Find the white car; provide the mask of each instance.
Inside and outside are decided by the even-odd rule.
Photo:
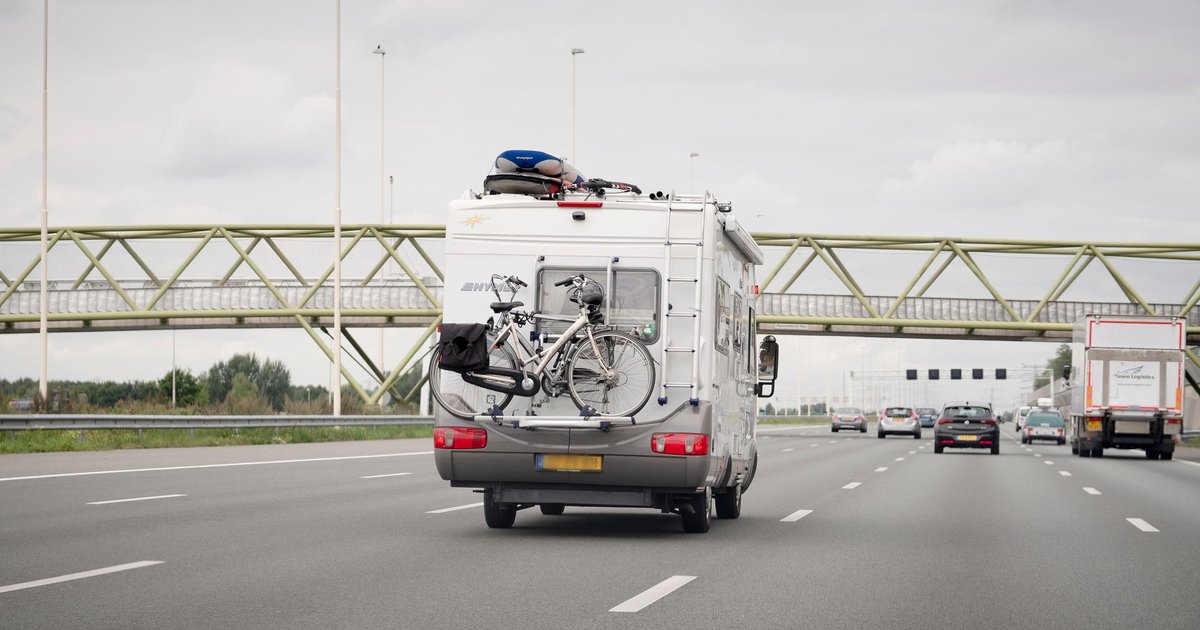
[[[1052,410],[1035,409],[1026,417],[1021,434],[1021,443],[1031,443],[1035,440],[1054,440],[1060,445],[1065,443],[1065,430],[1064,421],[1059,412]]]

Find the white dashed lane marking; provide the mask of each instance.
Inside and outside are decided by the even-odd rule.
[[[889,469],[886,467],[877,467],[874,472],[883,472]]]
[[[50,578],[26,582],[5,586],[0,586],[0,593],[10,592],[81,579],[162,564],[164,561],[139,561],[130,563]]]
[[[783,452],[791,452],[795,450],[794,448],[786,448],[788,449],[783,449],[782,453]]]
[[[894,459],[896,460],[894,461],[901,462],[905,460],[905,457],[898,457]]]
[[[168,495],[162,495],[141,497],[111,500],[88,502],[87,505],[101,505],[152,500],[182,497],[188,496],[185,494],[170,494]]]
[[[1141,518],[1126,518],[1127,521],[1142,531],[1151,533],[1160,531]]]
[[[814,510],[806,509],[801,509],[781,519],[781,522],[795,522],[808,515],[812,513]]]
[[[407,476],[413,474],[410,472],[402,472],[400,473],[381,474],[375,475],[361,476],[360,479],[371,479],[393,477],[403,476]]]
[[[434,510],[426,512],[428,514],[440,514],[484,506],[482,502],[481,502]]]
[[[694,580],[697,576],[685,576],[675,575],[612,608],[608,612],[637,612]]]
[[[856,488],[861,485],[861,482],[851,482],[842,487],[844,488],[843,489],[851,490]]]
[[[1082,487],[1083,491],[1090,495],[1101,495],[1101,492],[1095,488],[1091,487]]]
[[[1058,471],[1058,473],[1065,477],[1069,477],[1073,475],[1068,471],[1062,470]]]

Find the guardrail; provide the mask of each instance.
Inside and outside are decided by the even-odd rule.
[[[357,415],[330,416],[326,415],[278,415],[272,416],[250,415],[138,415],[70,414],[51,415],[43,414],[2,414],[0,418],[0,430],[72,430],[139,429],[267,428],[339,426],[378,426],[433,425],[433,416]]]

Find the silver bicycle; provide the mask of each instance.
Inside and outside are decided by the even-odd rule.
[[[554,284],[567,287],[569,299],[579,306],[579,316],[574,319],[514,310],[524,304],[513,300],[520,287],[529,286],[517,277],[494,274],[491,283],[497,301],[490,306],[496,315],[490,319],[487,337],[489,366],[480,370],[461,372],[441,368],[441,350],[434,350],[429,369],[432,393],[439,404],[454,416],[467,419],[482,415],[498,415],[509,403],[514,395],[531,397],[542,391],[555,399],[566,393],[585,416],[632,416],[644,407],[654,389],[655,375],[654,363],[644,343],[633,335],[603,324],[604,318],[599,308],[603,301],[603,287],[581,273]],[[524,325],[538,320],[570,321],[568,328],[559,335],[544,334],[537,337],[535,346],[521,330]],[[501,290],[509,293],[508,301],[501,298]]]

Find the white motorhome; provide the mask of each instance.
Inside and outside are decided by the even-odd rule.
[[[482,489],[488,526],[511,527],[517,510],[538,505],[546,515],[561,514],[565,506],[644,507],[681,514],[686,532],[708,531],[714,500],[718,518],[738,518],[742,493],[750,486],[757,464],[755,437],[758,392],[772,390],[778,347],[770,337],[759,347],[755,332],[756,266],[762,263],[761,251],[727,205],[708,195],[567,193],[541,196],[518,194],[470,194],[450,204],[446,236],[444,323],[484,322],[492,313],[491,274],[514,276],[529,284],[513,298],[534,312],[571,318],[577,310],[557,283],[580,272],[605,287],[601,310],[608,326],[634,334],[645,343],[655,364],[654,389],[647,404],[627,419],[585,418],[570,397],[548,395],[544,388],[532,397],[514,396],[500,414],[464,418],[435,407],[435,461],[440,475],[454,486]],[[563,331],[565,322],[539,318],[526,325],[527,338],[544,341]]]
[[[1182,431],[1186,320],[1176,317],[1149,317],[1089,315],[1076,322],[1072,346],[1071,391],[1071,412],[1073,425],[1070,438],[1072,453],[1084,457],[1100,457],[1105,448],[1143,449],[1148,459],[1172,459],[1176,441]]]

